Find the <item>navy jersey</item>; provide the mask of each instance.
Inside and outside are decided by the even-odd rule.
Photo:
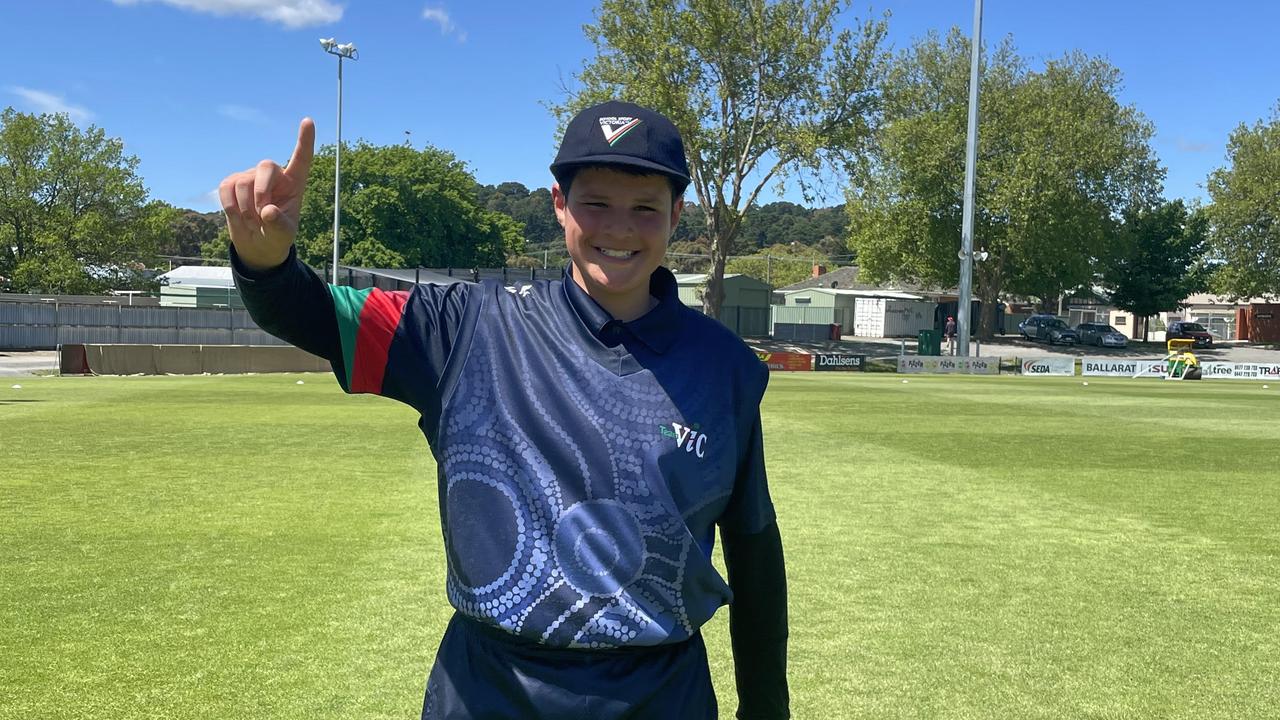
[[[407,402],[423,413],[423,427],[437,459],[450,602],[465,615],[553,648],[660,644],[688,639],[732,594],[710,561],[716,522],[751,534],[774,520],[758,446],[758,409],[768,371],[728,329],[679,303],[671,273],[659,269],[651,282],[658,306],[632,324],[614,321],[570,279],[526,285],[513,292],[496,283],[419,288],[406,294],[332,286],[344,360],[340,376],[347,391],[381,393]],[[448,353],[431,351],[444,343]]]
[[[494,285],[418,286],[411,293],[329,286],[291,253],[285,264],[263,272],[246,271],[231,248],[233,274],[248,309],[261,328],[331,362],[342,387],[349,392],[380,394],[413,405],[437,462],[450,600],[460,613],[514,641],[568,652],[676,644],[728,601],[741,718],[788,717],[786,584],[781,542],[767,488],[758,405],[767,380],[766,368],[726,328],[679,303],[673,276],[660,268],[650,283],[657,307],[632,323],[615,321],[570,279],[509,290]],[[728,585],[709,563],[717,523],[723,543]],[[567,692],[584,691],[586,679],[565,677]]]

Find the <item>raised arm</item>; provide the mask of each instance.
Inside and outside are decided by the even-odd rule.
[[[248,312],[262,329],[296,346],[330,361],[341,386],[348,392],[380,394],[411,404],[433,423],[440,409],[440,386],[447,363],[456,346],[470,338],[465,331],[475,311],[467,312],[475,286],[468,284],[418,286],[411,292],[329,285],[299,259],[294,245],[308,173],[312,165],[315,129],[310,118],[300,123],[297,144],[285,168],[268,159],[222,180],[219,191],[232,242],[231,255],[233,274]]]

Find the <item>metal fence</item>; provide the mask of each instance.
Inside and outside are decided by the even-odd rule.
[[[81,343],[238,345],[286,345],[257,327],[246,311],[223,308],[186,308],[50,302],[1,302],[0,307],[0,349],[54,349],[58,344]]]

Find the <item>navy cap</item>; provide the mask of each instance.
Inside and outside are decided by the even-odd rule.
[[[682,139],[674,124],[664,116],[652,110],[631,103],[610,101],[583,110],[568,123],[557,157],[549,169],[558,179],[563,170],[586,165],[604,165],[625,166],[667,175],[680,183],[677,189],[681,191],[691,182]]]

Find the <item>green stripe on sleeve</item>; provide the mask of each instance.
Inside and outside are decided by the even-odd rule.
[[[329,285],[329,290],[333,298],[343,355],[344,372],[343,385],[345,389],[350,387],[354,366],[357,333],[362,309],[373,288],[357,290],[348,286]]]

